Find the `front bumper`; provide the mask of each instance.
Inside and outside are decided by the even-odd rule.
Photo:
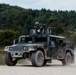
[[[25,55],[23,54],[29,54],[31,51],[35,51],[35,49],[30,49],[28,50],[27,50],[23,51],[25,50],[19,51],[6,51],[11,54],[11,57],[20,58],[21,58]]]
[[[18,58],[22,58],[24,53],[26,52],[24,51],[12,51],[8,53],[12,54],[11,55],[11,57]]]

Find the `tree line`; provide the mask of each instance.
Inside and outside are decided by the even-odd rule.
[[[53,11],[48,9],[47,11],[45,8],[43,8],[40,10],[34,9],[36,10],[32,9],[25,9],[21,7],[17,6],[11,6],[8,4],[0,4],[0,46],[3,46],[12,44],[12,40],[17,37],[21,35],[25,35],[30,33],[29,30],[33,27],[35,22],[38,21],[42,24],[45,24],[46,25],[54,28],[53,32],[54,32],[53,34],[57,35],[61,35],[65,36],[68,40],[70,40],[75,43],[76,41],[75,36],[76,38],[76,11],[70,10],[72,11],[66,11],[68,10],[64,11],[58,10],[59,11],[55,10]]]

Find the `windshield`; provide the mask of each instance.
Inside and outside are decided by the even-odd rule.
[[[42,43],[47,41],[47,38],[45,37],[38,37],[40,38],[36,37],[35,40],[36,43]]]
[[[21,37],[20,39],[20,43],[31,43],[32,42],[32,38],[30,37]]]
[[[33,37],[35,38],[29,37],[21,37],[20,39],[20,43],[42,43],[47,41],[47,38],[45,37]]]

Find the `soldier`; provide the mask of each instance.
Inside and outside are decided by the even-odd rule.
[[[37,37],[37,34],[41,34],[43,30],[43,28],[44,27],[40,26],[39,22],[35,22],[34,30],[33,31],[34,35],[32,35],[33,42],[35,42],[35,38]]]
[[[43,33],[43,31],[44,27],[42,26],[40,26],[39,22],[35,22],[35,24],[34,28],[36,29],[36,33],[38,34]]]

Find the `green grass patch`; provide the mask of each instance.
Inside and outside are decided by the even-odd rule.
[[[0,51],[0,65],[5,65],[4,56],[5,58],[5,52],[4,51]]]

